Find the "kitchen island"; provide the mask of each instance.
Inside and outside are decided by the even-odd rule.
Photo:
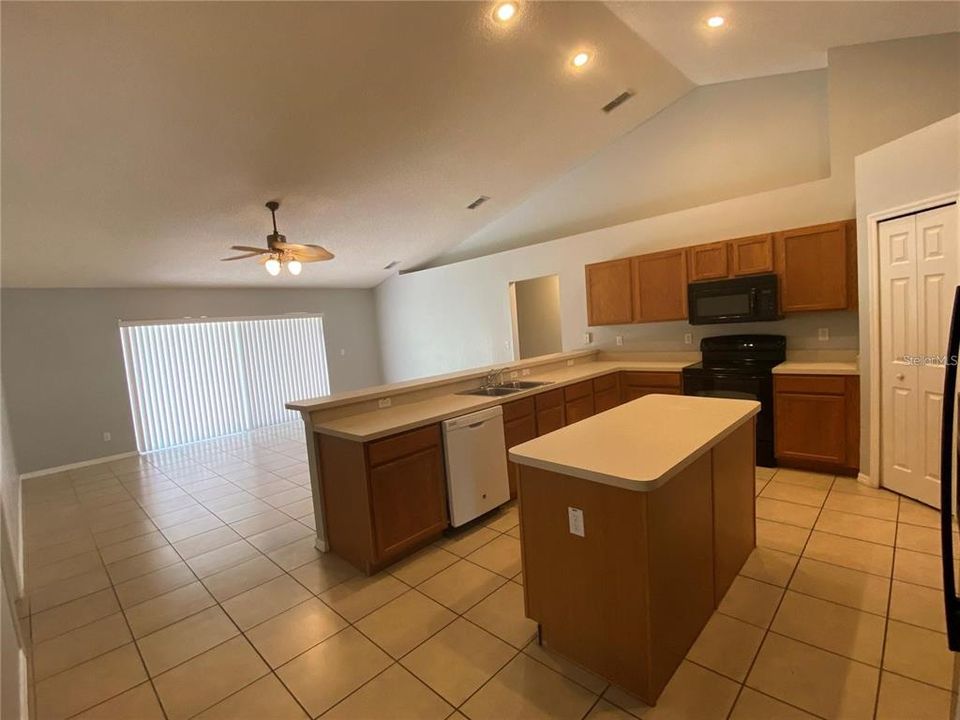
[[[526,615],[539,623],[541,643],[653,705],[755,546],[754,478],[755,468],[755,420],[760,403],[745,400],[648,395],[510,449],[510,460],[520,465],[519,485],[521,541]]]

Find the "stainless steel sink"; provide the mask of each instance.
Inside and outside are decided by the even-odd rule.
[[[488,396],[495,397],[508,395],[522,391],[524,388],[517,387],[495,386],[493,387],[488,387],[459,392],[458,395],[465,395]]]
[[[551,384],[551,382],[537,381],[511,381],[500,384],[456,393],[459,395],[467,395],[488,396],[495,397],[508,395],[529,389]]]
[[[523,389],[528,389],[553,384],[551,381],[510,381],[508,382],[504,382],[500,387]]]

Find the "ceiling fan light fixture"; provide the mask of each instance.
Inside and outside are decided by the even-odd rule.
[[[288,270],[290,274],[296,276],[300,274],[302,270],[302,263],[295,259],[290,261],[286,265]]]
[[[281,269],[281,264],[279,260],[273,257],[272,257],[265,262],[265,268],[270,275],[276,276],[280,273]]]

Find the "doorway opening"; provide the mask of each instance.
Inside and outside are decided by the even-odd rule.
[[[322,316],[299,314],[269,317],[171,320],[119,323],[126,374],[138,450],[144,453],[294,420],[300,415],[285,408],[285,402],[330,394]]]
[[[555,274],[511,282],[509,286],[513,331],[514,359],[524,359],[562,352],[559,276]]]

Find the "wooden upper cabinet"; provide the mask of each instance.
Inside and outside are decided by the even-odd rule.
[[[647,322],[686,319],[687,315],[687,281],[686,250],[679,249],[638,256],[631,259],[633,272],[633,314],[634,322]]]
[[[694,282],[727,278],[730,274],[729,267],[729,248],[727,242],[716,242],[687,248],[687,260],[689,272],[689,281]]]
[[[741,276],[774,272],[773,234],[767,234],[741,238],[729,241],[733,276]]]
[[[856,277],[855,226],[853,221],[843,221],[775,233],[774,245],[776,270],[780,277],[781,312],[792,312],[848,309],[856,305]]]
[[[585,270],[588,322],[590,326],[603,325],[626,324],[633,322],[631,292],[631,262],[629,258],[587,265]]]

